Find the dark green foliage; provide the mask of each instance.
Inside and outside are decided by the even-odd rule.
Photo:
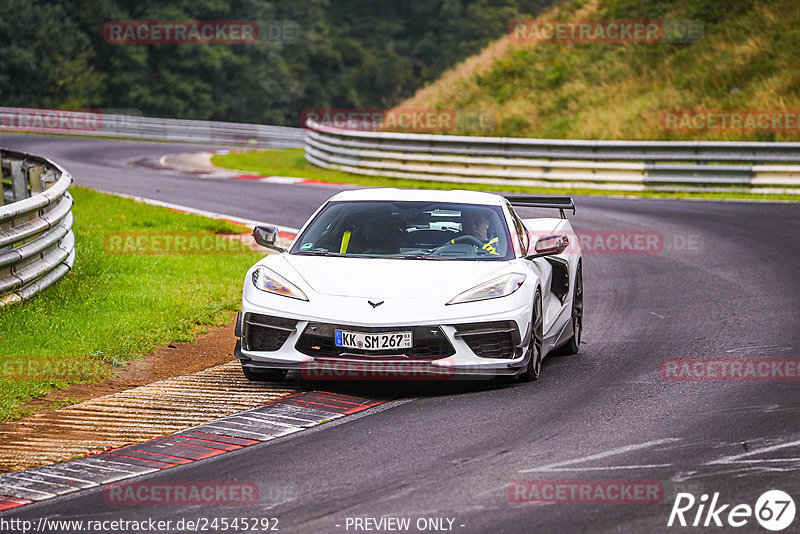
[[[138,110],[142,115],[298,125],[303,108],[345,107],[386,107],[398,103],[451,66],[505,33],[511,20],[537,13],[555,0],[286,0],[277,3],[264,0],[176,0],[3,0],[0,4],[0,105],[33,107],[121,109]],[[118,20],[291,20],[300,26],[300,38],[296,43],[240,45],[161,44],[157,45],[108,44],[103,37],[103,23]]]

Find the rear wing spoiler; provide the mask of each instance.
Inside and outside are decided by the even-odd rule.
[[[571,210],[574,215],[575,211],[575,205],[571,197],[561,196],[540,196],[520,194],[521,195],[504,195],[507,200],[514,206],[525,207],[550,208],[558,209],[561,218],[566,219],[565,210]]]

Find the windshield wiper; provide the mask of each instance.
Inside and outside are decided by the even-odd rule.
[[[324,250],[303,250],[293,253],[296,255],[303,255],[324,256],[342,256],[342,254],[329,252]]]
[[[391,256],[391,258],[395,258],[411,260],[445,260],[449,258],[443,256],[433,256],[429,254],[403,254],[405,255]]]

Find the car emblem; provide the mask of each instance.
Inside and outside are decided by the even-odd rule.
[[[384,301],[373,302],[373,301],[368,300],[368,303],[374,308],[376,308],[384,303]]]

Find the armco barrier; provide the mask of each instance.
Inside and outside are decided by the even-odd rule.
[[[103,112],[99,110],[67,111],[0,107],[0,131],[25,131],[119,137],[149,140],[221,145],[226,146],[246,146],[256,148],[299,148],[303,146],[303,130],[299,128],[240,123],[146,117]]]
[[[56,164],[44,158],[4,149],[0,151],[0,167],[2,171],[2,194],[0,198],[0,307],[29,297],[54,283],[66,274],[73,267],[75,256],[71,209],[73,201],[67,190],[72,181],[70,174]]]
[[[308,121],[306,125],[305,150],[306,159],[316,165],[364,175],[471,183],[502,184],[542,187],[577,187],[590,189],[776,193],[800,194],[800,143],[685,141],[599,141],[482,137],[343,130]]]

